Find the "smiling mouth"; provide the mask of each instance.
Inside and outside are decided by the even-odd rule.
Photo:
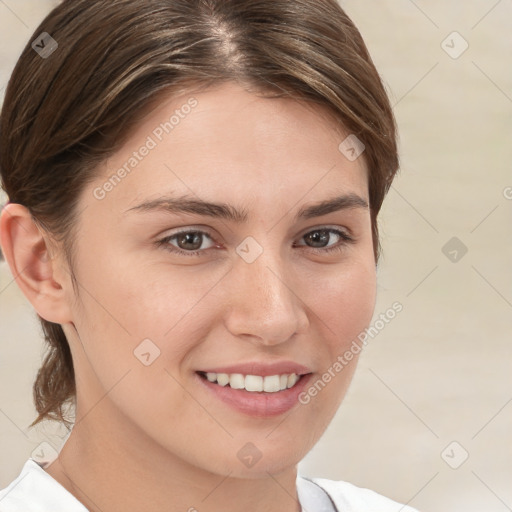
[[[239,390],[243,390],[254,393],[274,393],[293,388],[299,382],[303,376],[294,373],[288,374],[279,374],[266,376],[250,375],[245,375],[238,373],[229,374],[225,373],[204,372],[200,371],[198,373],[202,378],[220,386]]]

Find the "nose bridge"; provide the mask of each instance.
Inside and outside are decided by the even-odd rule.
[[[238,336],[244,335],[256,337],[260,343],[269,344],[274,344],[286,341],[297,332],[303,330],[307,322],[307,318],[302,303],[294,292],[294,280],[290,271],[285,267],[287,263],[281,259],[279,247],[270,248],[270,244],[252,261],[241,256],[236,261],[231,277],[234,281],[233,291],[234,297],[231,301],[231,307],[227,321],[227,326],[233,335]],[[249,246],[249,251],[256,249]],[[239,250],[244,248],[242,243]]]

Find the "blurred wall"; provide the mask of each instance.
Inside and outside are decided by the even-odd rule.
[[[433,0],[346,0],[341,3],[361,31],[390,92],[401,135],[401,170],[387,197],[380,220],[383,254],[379,267],[378,300],[373,324],[398,300],[404,309],[369,339],[349,393],[323,438],[299,466],[304,474],[350,481],[410,504],[425,512],[448,510],[456,512],[497,512],[512,510],[512,444],[509,439],[512,428],[511,336],[512,330],[512,143],[512,31],[512,1],[472,0],[464,2]],[[12,280],[5,263],[0,263],[0,489],[17,475],[25,459],[45,440],[57,451],[63,442],[63,431],[48,424],[29,431],[27,426],[35,417],[31,395],[32,382],[40,362],[42,347],[34,314]],[[0,95],[19,53],[54,2],[39,0],[4,0],[0,2]]]

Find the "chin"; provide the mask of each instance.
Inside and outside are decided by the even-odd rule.
[[[269,478],[269,474],[276,476],[297,466],[303,456],[281,450],[276,450],[268,446],[260,451],[251,446],[243,445],[247,448],[238,449],[235,453],[234,457],[220,459],[217,464],[212,465],[212,460],[220,454],[210,454],[210,458],[203,464],[203,469],[210,472],[224,476],[230,476],[231,478],[252,479],[265,479]],[[288,451],[291,446],[287,445]]]

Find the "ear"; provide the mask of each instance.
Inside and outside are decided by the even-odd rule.
[[[71,310],[68,304],[69,298],[66,290],[70,289],[71,283],[68,272],[64,271],[56,258],[52,259],[47,239],[36,224],[27,208],[19,204],[9,203],[3,208],[0,218],[0,242],[4,256],[19,287],[40,316],[46,320],[54,323],[63,324],[72,321]]]

